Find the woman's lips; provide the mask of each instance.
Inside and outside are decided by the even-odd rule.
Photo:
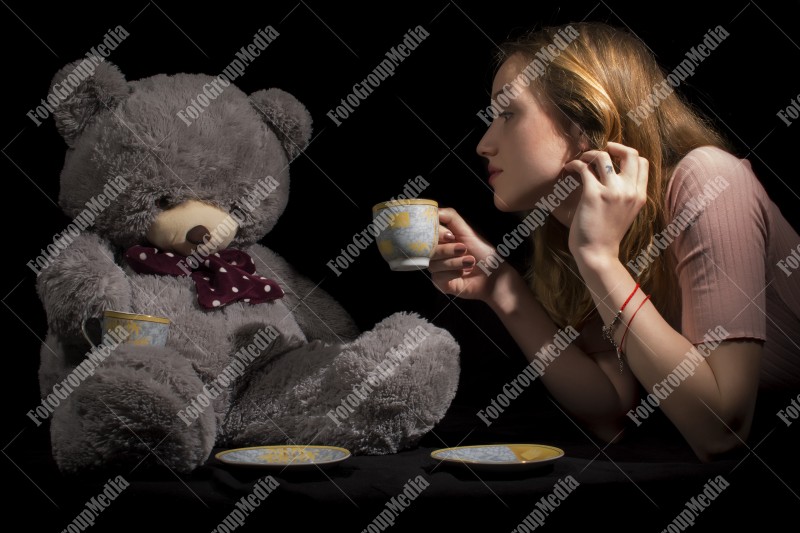
[[[502,171],[499,169],[490,169],[489,172],[488,183],[491,185],[496,178]]]

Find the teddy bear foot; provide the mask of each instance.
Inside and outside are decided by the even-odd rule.
[[[413,446],[443,418],[456,392],[459,376],[459,345],[449,333],[412,313],[394,313],[345,348],[336,361],[335,370],[326,376],[330,382],[324,386],[341,389],[341,401],[331,409],[328,417],[334,421],[352,452],[360,454],[388,454]],[[358,399],[357,406],[352,405],[354,399]]]
[[[202,391],[202,383],[189,364],[179,353],[164,347],[121,345],[82,383],[75,389],[55,412],[51,426],[51,436],[54,459],[63,472],[75,472],[99,469],[135,468],[164,465],[179,472],[189,472],[206,460],[212,449],[215,435],[215,418],[211,407],[194,418],[184,413],[192,398]]]
[[[243,446],[281,443],[338,445],[360,454],[387,454],[415,445],[444,416],[455,394],[459,377],[459,346],[450,334],[413,314],[398,313],[389,317],[351,343],[345,345],[312,343],[287,354],[256,381],[252,382],[236,403],[228,418],[227,444]]]

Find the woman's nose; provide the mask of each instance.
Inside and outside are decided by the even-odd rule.
[[[480,156],[484,157],[488,157],[493,156],[497,154],[497,150],[495,146],[491,141],[489,137],[491,129],[491,126],[481,139],[476,147],[476,151]]]

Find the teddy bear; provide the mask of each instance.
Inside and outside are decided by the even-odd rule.
[[[288,203],[290,162],[308,145],[312,130],[311,115],[294,96],[276,87],[247,94],[222,77],[194,74],[159,75],[128,82],[117,66],[102,60],[85,76],[85,60],[66,65],[54,77],[51,90],[63,98],[53,112],[55,124],[68,147],[60,179],[59,205],[73,221],[53,256],[37,275],[37,291],[46,312],[48,331],[41,350],[39,381],[43,398],[58,390],[58,404],[50,418],[51,451],[60,470],[67,473],[139,465],[152,453],[152,463],[186,473],[205,463],[214,447],[228,448],[276,444],[324,444],[344,447],[356,454],[389,454],[413,446],[443,418],[455,394],[459,376],[459,346],[451,334],[412,312],[396,312],[362,334],[339,302],[258,241],[272,230]],[[96,349],[84,333],[86,324],[110,310],[167,318],[170,322],[166,344],[134,343],[106,334]]]

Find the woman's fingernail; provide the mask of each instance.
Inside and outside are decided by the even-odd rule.
[[[445,240],[450,241],[456,240],[455,239],[455,237],[453,233],[448,231],[444,235]]]
[[[466,252],[467,251],[467,247],[463,244],[459,244],[454,247],[455,254],[462,254]]]
[[[472,267],[475,263],[473,259],[465,259],[462,261],[462,265],[466,268]]]

